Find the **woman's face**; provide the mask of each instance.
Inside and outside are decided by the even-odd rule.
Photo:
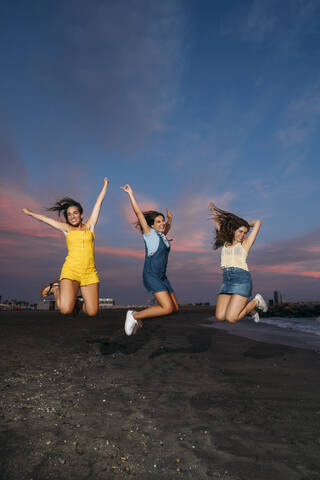
[[[164,232],[166,226],[166,222],[163,216],[162,215],[158,215],[154,220],[154,224],[152,225],[153,229],[157,232],[162,233]]]
[[[243,226],[240,226],[234,233],[234,241],[236,241],[242,243],[246,237],[248,231],[247,227]]]
[[[69,224],[75,227],[78,227],[81,223],[83,218],[83,214],[81,214],[76,206],[69,206],[67,210],[67,216]]]

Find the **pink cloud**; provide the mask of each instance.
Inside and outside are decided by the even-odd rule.
[[[41,223],[22,212],[22,208],[27,208],[37,213],[40,213],[41,207],[30,194],[22,191],[18,186],[5,184],[7,185],[1,187],[0,204],[0,231],[29,235],[36,237],[45,237],[56,238],[61,237],[61,234],[50,227]]]
[[[126,248],[121,248],[104,245],[105,246],[97,246],[96,248],[96,252],[100,253],[122,257],[129,257],[143,259],[144,257],[144,252],[141,250],[137,250]]]
[[[213,202],[223,208],[227,208],[233,196],[229,191],[220,196],[209,196],[204,194],[194,195],[190,196],[186,194],[181,197],[174,212],[174,216],[171,230],[167,237],[174,237],[173,249],[180,252],[201,253],[208,253],[212,251],[211,246],[215,226],[210,217],[210,212],[208,208],[209,202]]]
[[[254,265],[250,270],[259,272],[263,273],[266,272],[271,273],[275,273],[279,275],[292,275],[305,277],[320,278],[320,272],[316,271],[308,270],[308,266],[302,263],[288,263],[290,264],[272,265]]]

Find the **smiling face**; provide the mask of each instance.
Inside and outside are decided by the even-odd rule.
[[[80,213],[79,209],[75,206],[69,206],[67,210],[67,216],[68,222],[71,226],[76,227],[80,226],[83,218],[83,214]]]
[[[156,232],[163,233],[165,229],[166,225],[166,223],[165,218],[161,215],[157,215],[159,216],[155,217],[152,227]]]
[[[248,228],[244,226],[240,226],[234,233],[234,241],[242,243],[246,237],[246,236],[248,232]]]

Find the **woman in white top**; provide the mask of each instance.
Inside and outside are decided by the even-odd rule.
[[[247,315],[250,315],[257,323],[259,320],[259,315],[256,308],[266,312],[268,308],[266,303],[261,295],[257,293],[253,300],[249,301],[252,291],[252,282],[251,277],[246,260],[252,246],[259,232],[261,225],[261,220],[257,220],[249,223],[245,220],[233,214],[217,208],[213,203],[209,203],[209,207],[213,214],[213,218],[216,225],[216,236],[214,250],[222,246],[221,259],[221,267],[223,271],[223,281],[218,296],[216,308],[216,319],[219,321],[227,321],[231,323],[236,323]],[[247,235],[252,226],[252,231]]]

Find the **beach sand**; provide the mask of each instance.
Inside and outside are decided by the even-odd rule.
[[[125,337],[123,330],[125,311],[117,310],[104,311],[97,319],[81,316],[77,318],[63,317],[55,312],[0,312],[1,332],[1,404],[0,478],[4,480],[104,480],[121,478],[154,479],[293,480],[320,480],[320,354],[315,351],[234,336],[224,331],[205,326],[211,311],[202,307],[182,311],[176,316],[148,321],[135,337]]]

